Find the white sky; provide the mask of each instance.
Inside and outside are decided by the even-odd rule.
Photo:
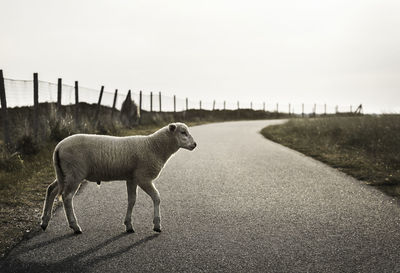
[[[250,0],[244,1],[224,0],[114,1],[0,0],[0,21],[1,29],[0,48],[0,66],[6,78],[31,79],[33,72],[39,72],[40,79],[55,82],[58,77],[62,77],[64,82],[72,84],[77,79],[81,85],[97,88],[101,85],[124,92],[128,89],[159,92],[192,99],[263,102],[286,104],[313,103],[335,105],[363,104],[366,112],[400,112],[400,1],[396,0],[279,0]]]

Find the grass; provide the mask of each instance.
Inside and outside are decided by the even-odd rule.
[[[263,129],[261,133],[267,138],[313,157],[354,177],[380,189],[393,196],[400,196],[400,115],[388,115],[368,116],[336,117],[323,117],[311,119],[293,119],[282,125],[270,126]]]

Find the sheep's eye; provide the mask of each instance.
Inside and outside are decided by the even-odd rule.
[[[187,136],[187,133],[184,131],[182,131],[181,134],[185,136]]]

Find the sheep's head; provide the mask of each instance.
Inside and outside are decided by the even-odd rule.
[[[193,150],[197,145],[193,138],[190,134],[188,130],[188,127],[183,123],[172,123],[168,125],[168,129],[171,134],[175,137],[180,148],[188,149],[189,150]]]

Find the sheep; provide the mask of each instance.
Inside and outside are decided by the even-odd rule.
[[[81,234],[82,230],[78,224],[73,207],[73,197],[83,180],[100,183],[102,181],[125,180],[128,194],[128,204],[124,223],[129,234],[134,232],[131,218],[132,210],[136,200],[137,186],[144,190],[152,199],[154,207],[153,230],[161,233],[160,202],[160,195],[153,183],[170,157],[181,148],[192,150],[198,145],[188,131],[188,127],[183,123],[172,123],[147,136],[133,136],[121,137],[85,134],[78,134],[67,137],[56,145],[53,155],[53,163],[56,175],[55,181],[48,186],[41,221],[41,228],[45,231],[51,218],[54,200],[57,195],[62,197],[65,214],[70,228],[72,228],[75,234]]]

